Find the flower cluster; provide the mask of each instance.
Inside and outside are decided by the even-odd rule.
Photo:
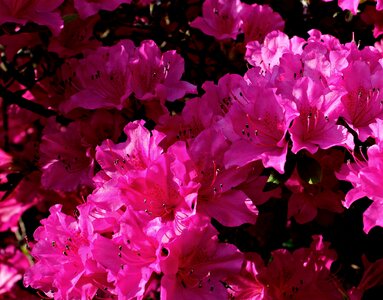
[[[92,0],[57,1],[33,0],[0,1],[0,96],[2,109],[0,135],[0,233],[4,240],[0,242],[0,298],[9,299],[201,299],[360,299],[372,289],[382,284],[382,255],[372,258],[367,247],[349,256],[337,240],[336,231],[362,198],[369,198],[370,206],[358,215],[362,221],[356,232],[365,239],[383,225],[383,154],[383,51],[379,43],[361,48],[354,42],[343,43],[336,37],[312,28],[305,37],[284,34],[285,20],[268,5],[250,4],[235,0],[184,1],[185,20],[176,16],[177,6],[172,1]],[[345,272],[349,265],[359,272],[353,282],[333,271],[336,267]],[[340,7],[356,14],[359,1],[340,1]],[[382,3],[378,1],[375,9],[382,10]],[[351,263],[344,257],[357,256]],[[215,56],[223,58],[215,65]]]

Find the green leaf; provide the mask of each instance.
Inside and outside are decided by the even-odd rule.
[[[283,243],[282,242],[282,247],[288,249],[293,249],[295,247],[292,239],[289,239],[289,240]]]
[[[77,19],[78,17],[78,15],[76,14],[69,14],[64,16],[63,15],[64,24],[70,23],[71,22]]]
[[[267,181],[267,183],[272,183],[277,185],[280,184],[280,181],[278,177],[274,172],[272,172],[269,177]]]

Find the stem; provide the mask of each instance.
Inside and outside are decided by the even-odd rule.
[[[45,108],[43,105],[37,103],[26,99],[20,96],[15,93],[11,92],[2,86],[0,86],[0,97],[4,98],[3,113],[3,117],[4,129],[7,133],[8,127],[7,106],[11,104],[15,104],[22,108],[26,109],[41,116],[48,118],[54,116],[56,117],[56,121],[63,125],[66,125],[71,122],[71,120],[57,113],[56,111]]]

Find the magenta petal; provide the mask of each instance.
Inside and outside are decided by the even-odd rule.
[[[364,213],[363,216],[363,223],[364,225],[363,229],[365,233],[368,233],[373,227],[378,226],[383,227],[383,205],[381,201],[377,201],[375,200]]]
[[[228,192],[221,194],[205,202],[201,202],[199,208],[202,212],[210,217],[215,218],[219,222],[225,226],[233,227],[243,225],[241,224],[247,223],[254,224],[258,215],[258,211],[249,198],[241,191],[232,190]]]

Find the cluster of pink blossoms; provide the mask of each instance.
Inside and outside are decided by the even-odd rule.
[[[0,0],[1,45],[0,90],[2,117],[0,160],[0,233],[15,233],[15,238],[0,244],[0,299],[39,299],[16,283],[22,279],[24,286],[34,289],[39,296],[51,299],[250,299],[362,299],[364,291],[382,283],[382,258],[372,263],[364,259],[365,272],[358,285],[346,286],[330,270],[338,254],[321,234],[311,235],[311,243],[290,251],[281,246],[267,254],[243,251],[220,236],[219,227],[255,226],[255,237],[262,244],[260,215],[265,203],[286,200],[286,226],[307,224],[326,214],[333,216],[343,213],[358,199],[367,197],[373,202],[363,214],[364,231],[368,233],[375,226],[383,227],[383,51],[379,46],[361,49],[353,42],[343,44],[335,37],[311,29],[306,39],[283,33],[284,20],[267,5],[248,4],[235,0],[205,0],[202,6],[202,16],[190,20],[190,26],[224,43],[243,34],[244,46],[242,50],[249,69],[243,74],[226,74],[216,81],[205,81],[200,87],[184,79],[184,58],[175,50],[162,50],[165,46],[148,39],[137,42],[123,38],[108,46],[94,36],[101,17],[98,11],[112,11],[125,6],[153,9],[154,1],[106,0],[22,0],[12,1]],[[27,229],[23,217],[31,208],[40,213],[41,224],[21,248]],[[36,57],[23,55],[25,48],[45,50],[52,56],[33,64],[32,71],[25,66]],[[176,103],[184,103],[179,112],[170,108]],[[350,9],[351,2],[343,1],[340,7]],[[49,60],[57,59],[57,65],[50,70]],[[342,181],[348,182],[352,188],[341,188]],[[351,12],[356,13],[357,4],[353,0]],[[48,42],[41,37],[49,31]],[[379,0],[375,9],[383,10]]]

